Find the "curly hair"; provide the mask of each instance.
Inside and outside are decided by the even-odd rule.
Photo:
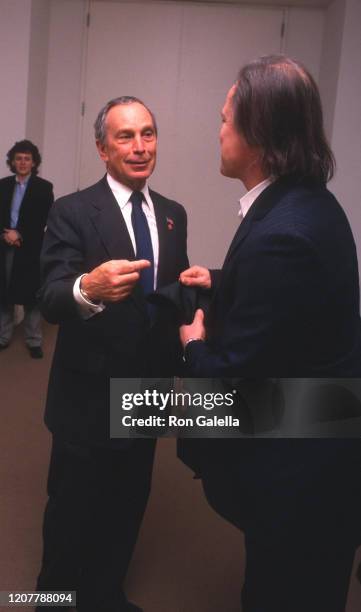
[[[38,174],[38,169],[41,163],[41,157],[37,146],[33,144],[30,140],[24,139],[24,140],[16,142],[13,147],[9,150],[7,154],[7,158],[6,162],[12,172],[16,174],[16,170],[14,164],[13,164],[16,153],[27,153],[31,154],[33,159],[34,165],[32,169],[32,174]]]

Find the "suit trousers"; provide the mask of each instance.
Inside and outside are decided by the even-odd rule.
[[[206,471],[203,475],[203,484],[208,501],[218,513],[244,532],[246,548],[246,569],[242,595],[242,612],[344,612],[355,551],[360,542],[361,521],[360,480],[360,440],[349,440],[350,449],[342,448],[343,442],[335,440],[238,440],[239,451],[222,458],[218,452],[208,454]]]
[[[150,491],[155,444],[154,440],[135,440],[128,449],[112,449],[100,447],[85,447],[53,439],[48,481],[48,500],[44,516],[43,533],[44,544],[42,565],[37,584],[37,590],[71,590],[77,592],[77,611],[82,612],[119,612],[126,607],[126,598],[122,590],[122,586],[134,548]]]
[[[41,317],[41,313],[37,306],[33,304],[24,304],[24,330],[26,345],[29,347],[40,347],[42,342]],[[4,303],[0,302],[0,344],[6,345],[10,342],[13,334],[14,324],[14,304],[6,302]],[[5,258],[5,266],[7,283],[9,283],[12,269],[15,251],[15,247],[6,249]]]

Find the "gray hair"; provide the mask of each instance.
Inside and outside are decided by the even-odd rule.
[[[126,105],[136,103],[141,104],[150,113],[154,127],[156,135],[158,133],[156,120],[154,115],[146,105],[139,99],[133,96],[122,96],[113,99],[108,102],[100,111],[98,115],[94,124],[95,136],[96,141],[98,141],[102,144],[104,144],[106,139],[106,128],[105,124],[107,115],[110,109],[116,106],[121,105]]]

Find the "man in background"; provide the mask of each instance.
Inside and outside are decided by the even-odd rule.
[[[180,276],[183,284],[211,289],[214,295],[206,327],[202,310],[198,310],[192,324],[180,328],[188,372],[197,378],[214,377],[236,379],[357,377],[361,376],[361,340],[358,269],[355,245],[350,227],[342,208],[325,186],[335,170],[333,157],[324,135],[320,97],[316,84],[304,67],[284,56],[268,56],[255,61],[242,68],[235,84],[230,88],[223,108],[220,134],[222,175],[242,181],[248,192],[240,201],[240,222],[219,274],[195,265]],[[247,563],[242,595],[243,612],[338,612],[344,611],[355,550],[360,542],[361,490],[360,476],[361,446],[357,439],[242,439],[199,441],[200,452],[197,468],[202,478],[207,498],[215,510],[245,533]]]
[[[155,167],[157,147],[157,128],[154,116],[138,98],[125,96],[109,101],[100,112],[95,123],[95,138],[99,154],[106,167],[106,175],[93,186],[57,200],[49,218],[42,256],[43,284],[41,291],[42,310],[47,320],[60,325],[49,383],[45,420],[53,436],[48,485],[49,498],[44,517],[44,555],[37,590],[73,590],[77,592],[77,611],[82,612],[139,612],[140,608],[127,600],[122,587],[149,495],[155,443],[152,439],[111,439],[109,428],[109,378],[165,377],[174,375],[180,351],[177,330],[147,304],[146,296],[156,288],[174,282],[188,265],[186,250],[186,213],[182,206],[151,190],[147,182]]]
[[[48,214],[53,201],[53,189],[51,183],[37,176],[41,160],[38,148],[29,139],[16,142],[7,155],[7,164],[14,175],[0,179],[0,350],[6,349],[9,345],[12,337],[14,325],[14,304],[24,305],[24,329],[26,345],[32,358],[43,358],[42,343],[41,316],[37,303],[36,294],[40,284],[40,253]]]

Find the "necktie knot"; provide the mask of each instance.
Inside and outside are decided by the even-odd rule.
[[[139,191],[133,191],[132,195],[131,193],[130,201],[131,201],[133,205],[137,206],[139,208],[141,207],[143,199],[143,193]]]

